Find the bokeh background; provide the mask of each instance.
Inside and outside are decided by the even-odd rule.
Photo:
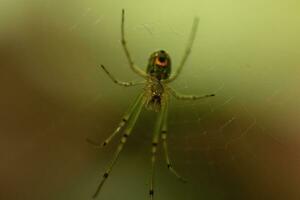
[[[140,80],[129,68],[120,44],[121,9],[126,8],[126,33],[129,47],[135,61],[141,68],[145,68],[148,57],[153,51],[164,49],[170,53],[175,68],[180,60],[195,16],[200,18],[199,28],[191,56],[177,81],[172,83],[172,87],[185,94],[202,94],[217,93],[216,97],[201,101],[182,102],[172,98],[169,115],[169,149],[175,167],[189,182],[185,184],[180,183],[167,170],[162,154],[157,163],[155,200],[205,199],[209,200],[258,199],[300,199],[300,136],[299,74],[300,70],[300,2],[295,0],[233,1],[212,0],[118,1],[99,0],[95,1],[1,0],[0,5],[0,144],[0,199],[11,200],[90,200],[119,140],[115,140],[107,148],[96,150],[84,141],[88,137],[101,142],[114,130],[131,101],[142,91],[142,87],[124,88],[115,85],[97,66],[102,63],[120,80]],[[127,145],[98,199],[108,200],[125,199],[147,199],[150,167],[150,146],[155,114],[145,110],[141,116]]]

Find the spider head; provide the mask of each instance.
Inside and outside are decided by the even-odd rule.
[[[163,80],[169,78],[171,71],[171,61],[170,57],[167,52],[163,51],[162,49],[151,54],[151,56],[150,56],[147,68],[147,73],[151,76],[156,78],[159,80]]]

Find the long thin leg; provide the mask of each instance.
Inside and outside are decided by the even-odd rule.
[[[122,118],[122,119],[118,126],[112,134],[101,144],[92,140],[88,138],[87,137],[86,141],[94,146],[94,147],[99,148],[106,146],[113,138],[118,133],[119,133],[122,128],[126,125],[130,118],[134,113],[135,110],[140,103],[141,99],[142,99],[144,95],[142,92],[142,95],[141,93],[130,107],[125,113]]]
[[[161,131],[162,126],[164,117],[166,110],[166,102],[163,103],[163,104],[155,125],[154,133],[152,141],[151,158],[151,175],[150,184],[150,188],[149,192],[150,198],[152,200],[154,195],[154,176],[155,172],[154,168],[156,160],[157,147],[159,142],[159,138]]]
[[[183,56],[181,61],[177,69],[173,75],[168,79],[164,82],[171,82],[175,80],[177,78],[181,71],[187,59],[190,54],[192,48],[193,42],[194,42],[197,31],[199,20],[199,18],[195,18],[193,22],[192,28],[188,42]]]
[[[93,198],[96,198],[98,195],[103,185],[107,179],[109,175],[119,156],[122,150],[124,145],[126,142],[128,137],[129,137],[134,126],[141,111],[145,101],[144,102],[144,98],[141,98],[139,101],[138,105],[132,116],[130,119],[129,119],[127,128],[126,128],[118,146],[113,158],[111,161],[111,162],[103,175],[103,177],[96,191],[93,196]]]
[[[182,177],[179,174],[173,167],[170,160],[168,151],[167,138],[167,133],[168,131],[167,126],[168,104],[166,106],[166,112],[163,119],[163,125],[161,131],[161,136],[163,144],[163,147],[165,155],[166,163],[169,170],[172,173],[180,180],[184,182],[186,182],[186,180]]]
[[[132,59],[128,49],[126,40],[125,39],[125,33],[124,29],[125,19],[125,11],[126,10],[122,9],[122,14],[121,31],[121,42],[127,58],[129,63],[130,68],[136,73],[141,76],[145,78],[147,78],[147,76],[146,72],[145,72],[141,69],[136,66]]]
[[[125,82],[117,80],[104,66],[105,65],[101,65],[101,67],[111,79],[114,83],[118,84],[118,85],[127,87],[132,86],[140,85],[145,83],[145,81],[137,82]]]
[[[215,94],[203,95],[184,95],[180,94],[173,89],[169,87],[168,88],[171,94],[175,97],[180,100],[195,100],[202,99],[215,96]]]

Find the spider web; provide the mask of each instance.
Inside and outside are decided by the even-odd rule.
[[[55,23],[47,18],[44,22],[37,21],[30,25],[41,26],[42,30],[33,28],[25,34],[28,48],[11,63],[4,61],[19,52],[6,47],[3,66],[15,66],[2,70],[11,76],[2,75],[3,86],[9,85],[10,91],[4,87],[4,96],[8,98],[3,109],[2,137],[3,167],[1,176],[5,182],[0,192],[4,199],[16,199],[15,193],[25,199],[85,199],[91,196],[101,175],[115,150],[118,140],[114,140],[106,149],[95,151],[84,142],[87,136],[101,142],[114,130],[122,115],[136,95],[141,92],[142,88],[123,89],[113,85],[106,75],[94,67],[101,63],[105,64],[115,76],[123,80],[131,80],[136,78],[129,70],[119,40],[119,13],[102,13],[91,7],[81,8],[82,14],[64,24]],[[204,19],[203,26],[199,32],[190,57],[179,78],[171,86],[180,92],[186,94],[208,94],[215,93],[216,97],[198,101],[179,101],[172,99],[169,113],[169,145],[170,155],[175,167],[189,182],[183,185],[178,183],[168,173],[161,153],[157,167],[156,185],[158,199],[298,199],[299,173],[299,101],[298,82],[299,66],[299,61],[289,62],[291,56],[299,55],[292,51],[281,52],[276,45],[270,47],[277,49],[279,53],[275,55],[266,53],[269,49],[262,50],[263,58],[243,47],[245,54],[238,52],[239,46],[230,42],[223,42],[219,32],[214,38],[206,39],[215,32],[207,27]],[[135,199],[146,198],[148,188],[149,150],[155,115],[146,111],[140,118],[129,141],[101,195],[105,199]],[[174,68],[180,60],[189,30],[189,23],[174,19],[171,24],[164,16],[146,16],[142,18],[135,18],[132,13],[126,24],[126,31],[131,53],[138,65],[145,66],[150,53],[163,47],[170,53]],[[254,62],[251,56],[255,56],[268,62]],[[45,32],[45,23],[53,33]]]
[[[204,94],[216,93],[215,99],[208,99],[204,101],[180,102],[171,103],[171,115],[169,120],[172,149],[175,153],[177,159],[183,160],[189,171],[208,165],[208,169],[215,169],[214,173],[200,178],[215,185],[217,179],[223,179],[222,188],[229,192],[234,184],[238,192],[234,195],[244,198],[246,187],[252,187],[264,191],[268,181],[273,180],[274,187],[285,195],[289,193],[299,196],[294,187],[287,189],[280,180],[281,179],[298,183],[300,178],[288,176],[283,172],[289,168],[293,171],[299,166],[299,140],[297,128],[294,123],[288,122],[291,127],[285,125],[287,120],[295,121],[292,117],[296,107],[295,101],[291,98],[297,89],[289,86],[295,84],[296,79],[288,72],[279,77],[275,67],[265,67],[261,69],[257,66],[250,65],[241,61],[233,62],[234,68],[228,64],[211,66],[206,66],[200,62],[191,61],[183,71],[189,70],[183,73],[174,85],[175,89],[188,94],[194,94],[204,90]],[[150,23],[138,26],[139,30],[143,30],[153,38],[158,37],[161,30],[150,29],[155,26]],[[168,25],[167,32],[172,33],[176,41],[181,41],[184,34]],[[237,168],[232,177],[227,176],[223,168]],[[255,181],[251,175],[257,169],[262,177]],[[225,66],[228,71],[224,78],[218,76]],[[195,51],[191,54],[203,55],[204,60],[207,52],[199,52]],[[279,198],[272,195],[264,194],[266,198]],[[186,69],[191,66],[201,66],[202,70],[198,68]],[[243,183],[245,188],[236,185],[236,182]],[[234,86],[231,78],[238,77]],[[180,56],[176,55],[174,60],[179,62]],[[279,174],[279,178],[274,178],[274,174]],[[207,88],[202,87],[208,85],[205,81],[211,84]],[[196,174],[184,171],[191,176]],[[245,171],[252,172],[244,176]],[[205,78],[202,73],[209,74]],[[294,70],[291,65],[288,70]],[[215,198],[225,198],[221,195]],[[160,27],[158,22],[154,25]],[[270,194],[274,189],[269,189]],[[282,162],[290,164],[282,165]],[[254,193],[253,196],[261,196]],[[249,181],[244,182],[243,178]],[[253,90],[256,86],[258,90]],[[249,166],[254,167],[249,170]],[[215,176],[220,173],[219,177]]]

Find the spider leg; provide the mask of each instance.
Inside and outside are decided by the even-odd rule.
[[[155,172],[154,168],[156,160],[157,147],[159,142],[159,138],[161,131],[162,126],[167,107],[166,106],[166,102],[163,102],[162,105],[160,112],[159,110],[159,115],[156,122],[155,126],[154,133],[152,141],[151,158],[151,175],[150,184],[150,188],[149,192],[150,198],[152,200],[154,195],[154,176]]]
[[[104,66],[105,65],[101,65],[102,70],[103,69],[113,82],[121,86],[129,87],[130,86],[134,86],[138,85],[146,83],[144,82],[146,81],[136,82],[125,82],[117,80]]]
[[[186,182],[186,180],[182,177],[179,174],[173,167],[170,160],[168,151],[167,136],[168,129],[167,128],[167,119],[168,105],[166,105],[166,111],[163,120],[163,125],[161,131],[161,136],[163,143],[163,148],[164,150],[166,163],[169,170],[172,173],[180,180],[184,182]]]
[[[203,95],[183,95],[177,92],[173,89],[169,87],[168,88],[169,90],[172,95],[176,98],[180,100],[195,100],[202,99],[215,96],[215,94]]]
[[[123,147],[127,141],[127,139],[130,135],[133,128],[135,124],[142,109],[145,102],[145,99],[143,98],[139,98],[138,103],[132,114],[133,115],[129,118],[128,125],[124,131],[124,133],[116,150],[114,156],[106,170],[100,183],[97,188],[96,192],[94,193],[93,198],[96,198],[98,195],[103,185],[107,179],[120,154],[123,149]]]
[[[121,42],[125,53],[129,63],[130,68],[136,73],[141,76],[145,78],[147,78],[147,74],[141,69],[136,66],[132,59],[128,49],[126,40],[125,39],[125,33],[124,29],[125,19],[125,11],[126,10],[122,9],[122,13],[121,30]]]
[[[87,137],[86,141],[94,146],[94,147],[99,148],[106,146],[113,138],[116,134],[120,132],[120,131],[127,123],[131,117],[134,113],[144,95],[143,93],[141,94],[140,94],[134,102],[125,113],[123,116],[121,121],[118,126],[112,134],[101,144],[92,140],[88,138]]]
[[[197,31],[199,20],[199,18],[195,18],[193,22],[192,28],[187,45],[185,49],[185,51],[180,63],[176,71],[175,72],[169,79],[165,80],[165,82],[171,82],[175,80],[177,78],[181,71],[187,59],[190,54],[192,48],[193,42],[194,42]]]

